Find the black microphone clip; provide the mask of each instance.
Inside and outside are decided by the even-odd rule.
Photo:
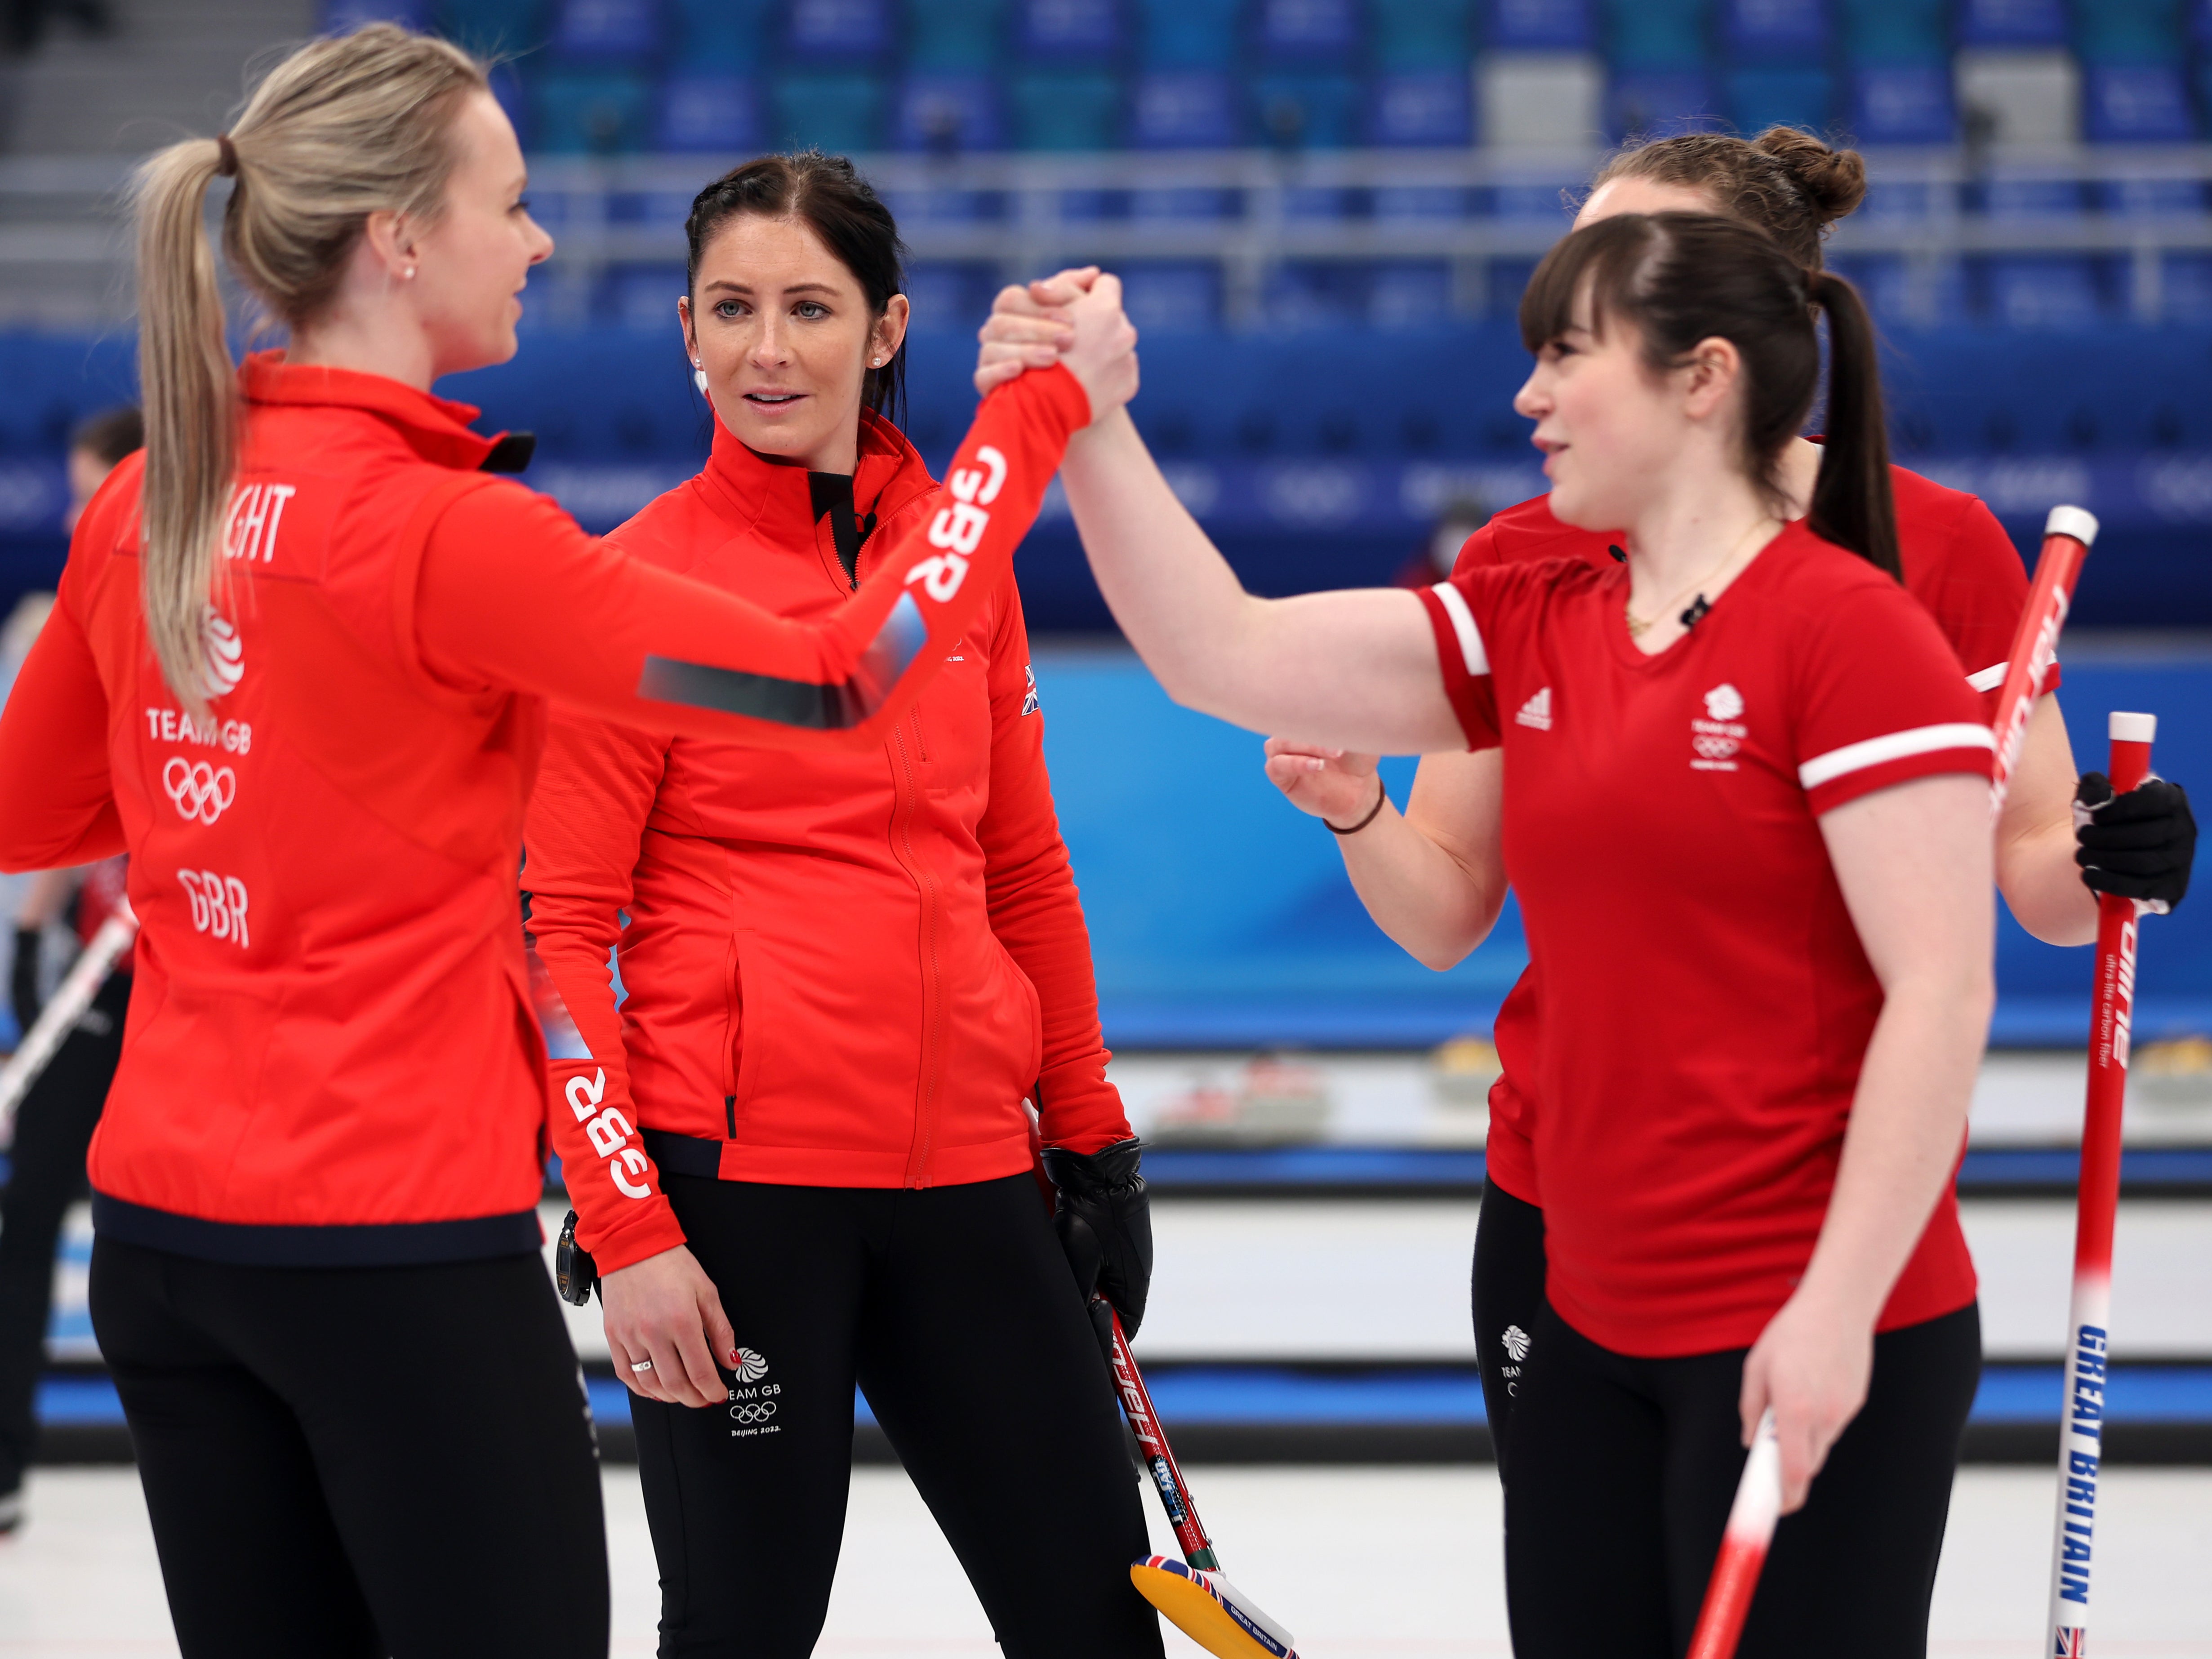
[[[1627,554],[1620,545],[1608,544],[1607,551],[1614,562],[1624,564],[1627,562]]]
[[[1686,631],[1692,630],[1710,612],[1711,606],[1705,596],[1700,592],[1692,604],[1680,614],[1679,620]]]

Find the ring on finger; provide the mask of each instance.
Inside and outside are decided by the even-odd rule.
[[[651,1373],[654,1369],[654,1363],[649,1358],[631,1363],[629,1369],[635,1374]]]

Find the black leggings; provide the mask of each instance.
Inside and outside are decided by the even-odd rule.
[[[1662,1360],[1621,1356],[1588,1340],[1547,1306],[1539,1317],[1507,1448],[1507,1577],[1514,1650],[1519,1659],[1672,1659],[1686,1652],[1743,1462],[1738,1402],[1745,1349]],[[1929,1604],[1963,1430],[1979,1377],[1978,1310],[1972,1304],[1953,1314],[1876,1336],[1869,1400],[1832,1449],[1804,1509],[1781,1520],[1738,1650],[1741,1659],[1907,1659],[1924,1654]]]
[[[1544,1303],[1546,1268],[1544,1218],[1540,1208],[1513,1196],[1492,1182],[1486,1182],[1480,1207],[1471,1281],[1473,1321],[1486,1417],[1503,1474],[1504,1442]]]
[[[595,1447],[580,1372],[544,1265],[535,1255],[433,1266],[343,1269],[242,1267],[151,1250],[100,1237],[94,1242],[90,1292],[94,1326],[128,1418],[180,1651],[185,1659],[408,1659],[514,1655],[605,1659],[610,1638],[607,1561]]]
[[[731,1405],[693,1410],[633,1396],[642,1489],[662,1579],[662,1659],[705,1655],[805,1659],[819,1637],[841,1544],[849,1480],[856,1381],[962,1564],[1008,1659],[1154,1659],[1164,1651],[1155,1614],[1130,1584],[1128,1565],[1150,1553],[1138,1485],[1109,1372],[1030,1176],[927,1189],[851,1189],[744,1183],[665,1174],[665,1185],[695,1255],[717,1286],[738,1343],[762,1363],[754,1378],[733,1377]]]
[[[69,1205],[86,1192],[86,1152],[118,1061],[131,982],[131,975],[112,973],[20,1105],[5,1193],[0,1193],[0,1495],[16,1490],[35,1445],[34,1395],[46,1354],[57,1243]]]

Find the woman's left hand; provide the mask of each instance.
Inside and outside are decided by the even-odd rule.
[[[997,295],[992,315],[979,331],[981,348],[974,383],[980,396],[1030,368],[1049,368],[1075,340],[1075,330],[1069,307],[1091,287],[1101,271],[1097,266],[1068,269],[1028,284],[1009,285]]]
[[[1873,1353],[1873,1333],[1863,1320],[1800,1289],[1770,1322],[1747,1357],[1739,1400],[1744,1444],[1749,1445],[1760,1417],[1770,1406],[1775,1413],[1783,1485],[1783,1513],[1801,1509],[1831,1448],[1863,1406],[1868,1394]]]

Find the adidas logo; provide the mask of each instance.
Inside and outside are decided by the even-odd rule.
[[[1515,716],[1516,723],[1536,729],[1548,731],[1553,726],[1552,696],[1549,688],[1546,687],[1538,691],[1523,704]]]

